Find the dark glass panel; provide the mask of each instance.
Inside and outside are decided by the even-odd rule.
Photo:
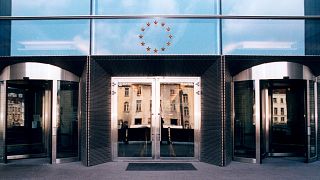
[[[254,116],[254,109],[253,111],[255,99],[253,85],[253,81],[243,81],[239,82],[234,82],[234,109],[235,113],[234,124],[234,156],[237,157],[252,158],[256,158],[256,130]]]
[[[78,156],[78,104],[79,86],[77,82],[58,81],[58,97],[59,113],[59,117],[57,125],[57,158],[61,158],[76,157]]]

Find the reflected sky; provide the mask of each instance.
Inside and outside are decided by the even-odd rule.
[[[304,15],[304,0],[223,0],[222,3],[222,14],[225,15]]]
[[[257,54],[258,55],[305,55],[305,46],[304,37],[305,33],[303,20],[224,20],[223,23],[222,39],[223,49],[223,54],[251,55]]]
[[[98,15],[103,15],[110,14],[115,15],[132,14],[130,15],[139,14],[147,15],[154,14],[218,14],[218,0],[94,0],[94,13]]]
[[[51,15],[89,15],[90,13],[90,0],[37,0],[12,0],[12,15],[15,16],[30,16]]]
[[[218,35],[218,25],[216,20],[200,20],[154,19],[145,19],[143,20],[94,20],[93,49],[93,54],[97,55],[112,54],[219,54]]]
[[[43,21],[39,20],[37,21],[12,21],[11,46],[11,55],[17,56],[24,55],[89,55],[89,20],[53,20]]]

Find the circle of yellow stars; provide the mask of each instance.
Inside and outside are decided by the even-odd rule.
[[[160,22],[156,20],[155,19],[152,23],[148,22],[144,25],[146,26],[142,26],[140,30],[140,34],[138,36],[140,40],[140,44],[139,45],[145,48],[146,52],[151,53],[149,52],[153,52],[155,54],[160,53],[158,52],[163,52],[172,44],[171,41],[173,39],[173,35],[171,33],[171,28],[168,26],[167,26],[165,22]],[[154,47],[154,48],[147,45],[147,43],[144,38],[145,34],[144,33],[152,26],[157,26],[163,28],[163,30],[167,32],[166,35],[167,40],[165,44],[163,44],[160,48],[158,47]]]

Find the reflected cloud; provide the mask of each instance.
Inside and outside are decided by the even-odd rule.
[[[297,50],[297,46],[295,42],[291,42],[275,41],[242,41],[244,42],[233,43],[228,45],[224,47],[224,53],[229,54],[238,49],[242,49],[243,51],[250,50],[289,50],[294,51],[292,50]]]
[[[18,50],[55,50],[75,50],[75,43],[72,41],[20,41],[19,44],[21,45],[19,49],[18,47]]]

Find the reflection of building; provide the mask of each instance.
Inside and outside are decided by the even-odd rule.
[[[162,84],[160,89],[161,93],[160,101],[161,105],[161,117],[163,121],[163,127],[180,128],[184,128],[186,129],[193,128],[193,120],[194,116],[193,109],[193,86],[178,84]],[[129,84],[124,85],[120,85],[118,89],[118,125],[127,121],[129,128],[145,126],[150,127],[151,121],[151,111],[152,105],[151,96],[152,94],[151,89],[151,85],[145,84]]]
[[[273,111],[272,109],[273,115],[272,113],[273,120],[273,124],[287,124],[287,111],[286,94],[284,93],[280,93],[274,93],[273,96],[272,105],[273,103]]]
[[[160,89],[161,93],[161,116],[163,119],[164,127],[168,127],[169,126],[173,128],[184,128],[186,129],[193,128],[193,115],[194,117],[193,110],[193,86],[191,85],[175,84],[162,84]]]
[[[120,85],[118,89],[118,116],[119,126],[122,123],[127,121],[130,128],[134,127],[138,127],[145,126],[150,127],[151,121],[151,85],[145,84],[130,84],[128,85]]]
[[[8,99],[7,104],[8,102],[7,109],[7,117],[8,121],[7,126],[9,128],[15,126],[24,126],[24,103],[23,94],[19,93],[19,94],[12,92],[10,93],[8,93]],[[12,89],[11,91],[13,91]]]

